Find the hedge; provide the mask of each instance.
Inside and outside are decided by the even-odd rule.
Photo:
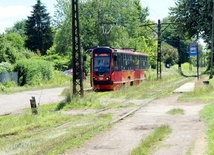
[[[24,85],[39,85],[52,78],[54,68],[53,67],[52,63],[48,61],[35,59],[27,59],[29,60],[25,60],[19,61],[17,62],[14,68],[15,71],[18,71],[18,76],[19,80],[18,81],[19,85],[23,86]]]

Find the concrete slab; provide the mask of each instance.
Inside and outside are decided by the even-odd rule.
[[[194,90],[195,84],[194,82],[190,82],[192,83],[187,83],[174,90],[173,93],[179,93],[188,92],[192,92]]]

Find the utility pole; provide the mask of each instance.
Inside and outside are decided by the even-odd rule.
[[[158,29],[157,34],[158,39],[157,54],[157,79],[161,79],[162,68],[161,65],[162,59],[161,44],[161,23],[159,18],[158,23],[158,27],[157,25]]]
[[[171,24],[174,24],[172,23],[161,23],[160,19],[158,20],[158,24],[146,24],[141,26],[147,26],[151,29],[156,33],[158,38],[157,39],[157,79],[161,79],[162,77],[162,68],[161,64],[162,60],[161,43],[161,35],[164,30]],[[162,25],[164,24],[168,24],[165,28],[165,29],[161,31]],[[153,25],[157,25],[157,31],[151,27],[150,26]]]
[[[78,4],[78,0],[72,0],[72,44],[73,48],[72,49],[73,67],[73,94],[75,95],[79,95],[82,97],[84,96],[83,85],[83,68],[82,57],[80,47],[80,42],[79,19]]]
[[[181,52],[180,43],[180,39],[179,35],[177,40],[178,44],[178,70],[181,74]]]
[[[210,70],[210,74],[209,79],[212,79],[213,77],[213,68],[212,70],[213,66],[213,61],[214,47],[214,0],[213,0],[213,4],[212,17],[212,33],[211,40],[212,38],[211,43],[211,55]]]
[[[199,80],[199,52],[200,52],[198,47],[197,56],[197,80]]]

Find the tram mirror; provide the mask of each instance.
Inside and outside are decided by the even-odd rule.
[[[113,61],[117,61],[117,55],[114,55],[113,59],[115,60]]]

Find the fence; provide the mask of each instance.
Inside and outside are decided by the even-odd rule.
[[[18,72],[8,72],[4,73],[0,73],[0,83],[3,83],[4,84],[8,81],[15,81],[13,82],[18,83]]]

